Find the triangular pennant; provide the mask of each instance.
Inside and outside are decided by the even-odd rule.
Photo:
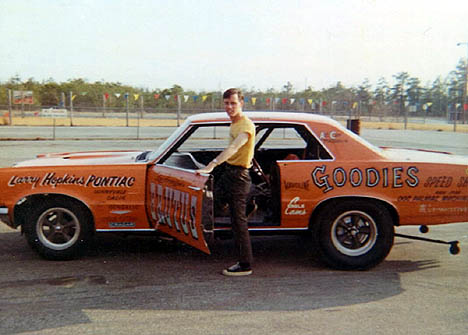
[[[189,98],[189,96],[188,95],[184,95],[184,102],[187,102]]]
[[[171,95],[165,95],[165,99],[168,100],[169,100],[170,96]]]
[[[121,95],[122,94],[118,93],[113,94],[118,98],[121,96]]]
[[[161,94],[154,94],[154,99],[157,100],[159,99],[160,95]]]
[[[135,102],[137,99],[138,101],[138,99],[140,95],[141,94],[133,94]]]
[[[108,93],[104,93],[104,97],[106,101],[107,100],[109,99],[109,94]]]
[[[205,96],[202,96],[202,102],[205,102],[206,98],[207,100],[207,95],[203,95]]]
[[[290,104],[293,104],[295,102],[295,98],[291,98],[290,100]]]
[[[313,101],[313,99],[307,99],[307,102],[310,104],[308,105],[312,105]]]
[[[195,102],[196,102],[199,96],[193,96],[194,103]]]
[[[73,95],[71,99],[73,102],[76,97],[76,95]]]
[[[257,98],[256,97],[252,97],[251,99],[252,101],[252,105],[255,105],[256,103]]]

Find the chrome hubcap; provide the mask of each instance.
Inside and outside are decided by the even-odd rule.
[[[65,208],[50,208],[43,213],[39,218],[37,222],[36,227],[39,239],[43,245],[51,249],[58,250],[63,250],[70,247],[77,241],[80,234],[80,226],[79,221],[73,212]]]
[[[348,256],[359,256],[368,252],[375,244],[378,236],[376,222],[367,213],[359,211],[349,211],[342,214],[333,222],[331,234],[332,242],[333,246],[342,253]]]

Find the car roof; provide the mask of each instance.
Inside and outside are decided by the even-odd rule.
[[[291,112],[258,111],[243,112],[254,122],[258,121],[295,122],[302,122],[306,123],[311,122],[331,124],[335,125],[340,125],[338,122],[328,117],[321,115],[305,113]],[[187,118],[190,122],[230,122],[230,120],[226,113],[222,112],[214,112],[212,113],[202,113],[193,115]]]

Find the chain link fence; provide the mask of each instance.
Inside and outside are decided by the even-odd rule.
[[[178,108],[104,107],[75,107],[71,108],[49,107],[40,107],[32,105],[16,105],[11,108],[0,105],[0,125],[11,126],[113,126],[131,127],[172,126],[178,126],[190,115],[209,112],[225,112],[222,108]],[[333,108],[324,108],[319,110],[287,109],[282,105],[280,109],[269,110],[269,112],[302,112],[325,115],[348,125],[358,122],[362,128],[369,127],[387,129],[395,128],[400,129],[425,129],[451,131],[468,132],[468,125],[461,118],[461,113],[449,113],[444,117],[436,117],[429,115],[407,112],[403,115],[398,115],[390,108],[373,109],[372,113],[368,110],[362,114],[355,110],[349,109],[334,110]],[[247,106],[244,111],[250,111]]]

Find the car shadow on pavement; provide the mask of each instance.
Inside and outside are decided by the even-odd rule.
[[[37,256],[17,233],[2,233],[0,237],[0,259],[2,263],[0,278],[0,333],[16,333],[92,323],[85,310],[165,311],[170,310],[201,311],[301,311],[321,309],[338,309],[344,306],[377,301],[397,295],[403,291],[400,278],[401,273],[420,271],[439,266],[435,260],[412,261],[406,260],[387,260],[375,268],[367,271],[339,271],[326,268],[315,260],[307,242],[303,238],[291,236],[265,237],[256,237],[252,239],[255,258],[254,274],[248,277],[232,278],[222,276],[221,271],[235,260],[232,240],[218,240],[212,246],[212,255],[206,255],[192,248],[175,242],[148,237],[131,237],[101,236],[93,243],[87,255],[80,259],[71,261],[46,261]]]

